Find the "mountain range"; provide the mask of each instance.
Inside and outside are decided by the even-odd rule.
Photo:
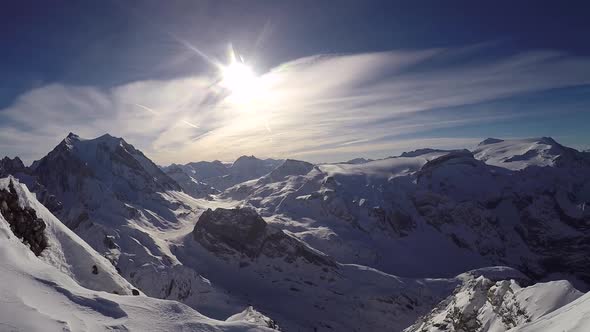
[[[232,163],[203,161],[160,167],[123,139],[107,135],[88,140],[71,133],[46,156],[27,167],[18,157],[0,159],[0,232],[2,284],[0,310],[0,329],[31,331],[146,330],[248,331],[257,330],[312,331],[584,331],[590,328],[590,264],[590,154],[566,147],[549,137],[505,140],[488,137],[472,150],[421,149],[378,160],[358,158],[343,163],[317,164],[291,159],[279,160],[242,156]]]

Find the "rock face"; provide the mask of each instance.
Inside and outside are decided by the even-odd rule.
[[[195,226],[193,233],[193,238],[210,251],[222,256],[237,254],[245,255],[251,259],[255,259],[262,255],[271,258],[283,258],[285,262],[292,263],[299,259],[303,259],[309,263],[321,266],[337,267],[335,263],[328,257],[312,250],[298,240],[277,229],[270,227],[255,210],[248,208],[242,208],[228,209],[218,208],[214,210],[208,209],[201,216]]]
[[[266,327],[274,330],[281,331],[281,329],[277,322],[254,309],[251,305],[243,311],[230,317],[226,321],[230,322],[239,321],[244,321],[255,324],[262,327]]]
[[[0,177],[4,177],[8,175],[15,175],[18,173],[25,172],[26,168],[22,161],[21,161],[19,157],[14,157],[16,158],[12,159],[8,157],[4,157],[4,158],[0,160]]]
[[[202,214],[194,228],[193,234],[194,238],[202,244],[207,245],[209,249],[215,252],[218,244],[222,243],[239,252],[243,253],[252,258],[258,255],[266,234],[266,230],[267,224],[254,210],[246,208],[237,208],[232,210],[226,209],[207,210]]]
[[[62,204],[55,195],[50,194],[45,186],[38,182],[37,178],[34,174],[33,169],[25,166],[18,156],[13,159],[5,157],[0,162],[0,178],[12,175],[20,179],[21,183],[26,183],[29,188],[36,193],[37,199],[51,211],[56,212],[60,211],[63,207]]]
[[[22,208],[19,204],[19,199],[12,180],[9,185],[9,190],[0,189],[0,211],[5,220],[10,224],[10,228],[14,234],[26,244],[35,255],[39,256],[43,250],[47,247],[47,239],[44,233],[46,226],[45,222],[41,219],[37,217],[35,210],[28,207]]]

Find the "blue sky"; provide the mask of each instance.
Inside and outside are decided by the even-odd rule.
[[[590,148],[590,42],[589,4],[582,1],[484,1],[104,1],[22,1],[4,4],[0,17],[0,73],[0,150],[7,155],[19,155],[28,162],[41,157],[71,131],[92,138],[107,132],[127,139],[161,164],[213,159],[232,160],[245,153],[265,157],[290,157],[315,161],[338,161],[360,156],[377,158],[427,146],[447,148],[470,147],[485,137],[552,136],[564,144],[577,148]],[[256,98],[238,102],[218,83],[224,79],[218,64],[227,65],[230,46],[256,74]]]

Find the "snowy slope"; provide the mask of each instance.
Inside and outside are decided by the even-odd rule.
[[[475,275],[468,273],[463,276],[464,282],[453,294],[443,301],[428,314],[421,318],[413,325],[404,331],[408,332],[417,331],[424,332],[447,331],[469,331],[504,332],[514,327],[523,325],[566,305],[583,295],[567,281],[556,281],[545,283],[541,283],[526,287],[521,287],[518,283],[526,283],[523,279],[518,280],[510,279],[499,280],[486,275]]]
[[[240,184],[228,189],[222,196],[256,207],[272,224],[289,231],[310,245],[334,257],[341,262],[365,265],[393,274],[411,277],[450,276],[475,268],[492,265],[508,265],[522,270],[537,281],[561,275],[585,290],[590,286],[590,274],[586,267],[585,254],[590,248],[586,239],[590,234],[587,226],[590,222],[590,169],[576,151],[563,147],[551,167],[530,167],[517,171],[491,165],[477,159],[468,150],[458,151],[419,150],[396,157],[355,165],[348,164],[308,165],[305,173],[291,161],[286,162],[289,169],[279,177],[267,176]],[[511,149],[506,141],[488,140],[485,145],[503,144],[507,151],[520,150],[520,141]],[[501,160],[487,149],[489,160]],[[395,257],[383,253],[396,252]]]
[[[12,183],[20,206],[31,208],[36,212],[37,217],[42,219],[46,226],[44,232],[47,238],[48,246],[42,252],[40,258],[73,279],[81,285],[87,288],[99,291],[114,292],[121,294],[131,294],[133,287],[123,278],[117,272],[114,267],[108,260],[101,256],[78,236],[66,227],[58,220],[41,204],[37,201],[34,195],[30,193],[26,187],[13,177],[0,179],[0,190],[9,190],[10,183]],[[92,273],[95,268],[96,274]]]
[[[55,215],[100,254],[108,258],[126,280],[149,296],[182,301],[197,308],[204,313],[222,319],[246,307],[247,303],[236,302],[231,296],[195,271],[185,267],[172,255],[165,238],[193,223],[199,211],[198,202],[190,196],[181,192],[180,186],[140,152],[121,139],[106,135],[93,139],[83,139],[71,133],[52,151],[34,165],[32,176],[61,201],[64,207]]]
[[[413,279],[396,277],[364,266],[339,264],[330,257],[309,247],[291,235],[268,224],[251,208],[209,210],[203,213],[194,229],[174,251],[183,263],[201,271],[203,275],[230,290],[234,294],[247,300],[279,322],[280,326],[288,331],[375,331],[400,330],[412,323],[416,318],[447,296],[460,281],[454,278],[446,279]]]
[[[56,215],[93,248],[109,259],[129,282],[149,296],[180,301],[209,316],[222,320],[242,311],[232,318],[279,325],[286,330],[332,331],[385,330],[401,331],[450,295],[458,284],[469,294],[477,285],[524,294],[523,298],[550,297],[568,288],[551,283],[535,288],[513,285],[506,276],[466,285],[465,277],[454,277],[468,270],[493,265],[507,265],[518,269],[534,282],[567,278],[582,288],[590,285],[587,257],[590,219],[590,173],[583,157],[565,146],[554,154],[533,139],[538,154],[522,168],[490,165],[495,160],[502,163],[523,151],[518,142],[511,148],[506,141],[487,141],[483,160],[466,150],[450,151],[422,149],[389,158],[367,162],[315,165],[303,161],[287,160],[277,167],[253,157],[242,157],[231,166],[220,163],[198,163],[203,171],[189,170],[188,165],[158,169],[148,158],[123,140],[106,135],[90,141],[71,135],[21,177],[29,183],[38,183],[63,204]],[[201,191],[190,192],[182,181],[203,184],[204,173],[221,188],[232,186],[221,194],[198,200]],[[568,302],[562,301],[529,308],[530,312],[546,313]],[[488,306],[481,306],[486,314],[478,319],[497,326],[498,316],[488,315]],[[274,324],[262,318],[250,306],[273,319]],[[511,298],[505,303],[522,303],[521,297]],[[505,144],[504,148],[491,148],[495,144]]]
[[[228,322],[212,320],[186,306],[176,302],[159,300],[142,296],[124,296],[94,291],[81,287],[68,275],[38,258],[12,234],[5,219],[0,214],[0,272],[3,280],[0,286],[0,331],[88,331],[122,330],[129,331],[181,331],[195,330],[202,331],[264,331],[269,330],[258,323],[247,320],[248,316],[241,316]],[[22,203],[30,203],[27,197]]]
[[[566,163],[571,163],[574,159],[581,158],[581,154],[577,151],[563,146],[550,137],[542,137],[540,138],[518,139],[505,140],[489,138],[480,143],[473,152],[475,157],[491,165],[507,168],[513,170],[521,170],[531,166],[557,166]]]
[[[590,293],[588,293],[572,302],[554,311],[535,320],[528,324],[511,329],[510,332],[532,332],[536,331],[551,332],[561,332],[565,331],[570,332],[584,332],[590,330]]]
[[[149,177],[139,168],[129,169],[129,154],[134,151],[128,148],[121,152],[116,146],[125,145],[119,139],[104,137],[94,140],[85,140],[71,136],[64,141],[65,149],[56,149],[36,165],[35,174],[51,188],[56,188],[55,193],[64,203],[63,215],[71,227],[94,247],[109,258],[132,284],[150,296],[181,301],[215,318],[223,319],[251,305],[277,320],[279,325],[294,329],[315,327],[321,330],[330,330],[329,325],[340,330],[400,329],[412,323],[415,318],[451,292],[456,280],[438,280],[428,281],[398,278],[366,267],[353,265],[339,265],[331,258],[316,259],[330,263],[326,266],[299,262],[298,257],[325,257],[294,237],[277,229],[267,234],[272,241],[264,241],[268,246],[274,244],[283,249],[277,257],[273,257],[254,258],[243,261],[241,250],[223,258],[214,252],[217,247],[204,247],[189,236],[200,213],[208,207],[216,207],[220,202],[195,199],[183,193],[149,182]],[[304,173],[309,170],[309,164],[291,161],[269,174],[269,178],[283,178],[293,173]],[[77,148],[81,143],[105,154],[98,159],[91,159],[85,149]],[[300,309],[294,311],[292,305],[284,302],[284,298],[294,298]],[[61,165],[77,165],[76,170],[61,173]],[[342,321],[341,312],[348,312],[350,319]],[[141,188],[132,195],[128,193],[128,188]],[[271,258],[275,263],[267,266],[264,261]],[[52,183],[46,180],[61,179]],[[324,291],[319,285],[327,286]]]

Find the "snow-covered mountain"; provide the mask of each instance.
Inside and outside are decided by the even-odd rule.
[[[588,249],[590,214],[586,206],[590,199],[590,170],[582,153],[560,146],[561,153],[554,154],[546,167],[539,167],[539,158],[533,158],[528,167],[517,170],[490,165],[476,158],[468,150],[458,151],[420,150],[400,156],[358,165],[346,164],[307,166],[308,172],[286,172],[280,177],[267,176],[237,185],[227,190],[223,196],[257,207],[262,215],[312,246],[334,257],[341,262],[366,265],[389,273],[414,277],[451,276],[470,269],[492,265],[508,265],[521,270],[538,281],[556,274],[566,275],[586,290],[590,281],[585,255]],[[477,155],[494,164],[506,157],[506,141],[486,140],[483,145],[503,144],[501,158],[494,155],[495,149],[480,150]],[[287,160],[284,169],[301,169],[293,165],[306,163]],[[512,150],[522,155],[521,140]],[[383,254],[396,251],[396,256]]]
[[[39,258],[70,277],[84,287],[95,290],[121,294],[132,294],[133,287],[123,278],[119,275],[112,264],[93,249],[78,236],[59,221],[41,204],[37,201],[34,195],[28,191],[27,187],[11,176],[0,180],[0,210],[4,220],[8,223],[13,234],[19,237]]]
[[[217,288],[208,280],[192,269],[184,267],[170,251],[165,238],[192,226],[197,217],[199,203],[190,196],[182,192],[180,186],[140,152],[120,138],[105,135],[95,139],[83,139],[71,133],[49,154],[32,165],[30,177],[47,189],[62,203],[62,209],[55,212],[56,216],[98,252],[109,259],[125,279],[148,295],[160,298],[180,300],[208,314],[224,318],[245,308],[247,304],[234,299],[225,291]]]
[[[558,143],[553,139],[549,137],[542,137],[540,138],[501,140],[502,139],[489,138],[481,142],[473,152],[476,158],[485,162],[490,165],[497,166],[514,170],[520,170],[532,166],[559,166],[570,167],[577,163],[583,163],[586,167],[590,164],[590,160],[578,151],[564,146]]]
[[[14,174],[21,173],[26,171],[26,167],[22,161],[19,157],[12,158],[6,157],[2,158],[4,159],[0,159],[0,177],[5,177],[10,174]]]
[[[430,312],[404,331],[409,332],[417,331],[424,332],[447,331],[487,331],[502,332],[518,326],[537,320],[541,317],[572,302],[584,294],[577,290],[568,282],[563,280],[537,284],[526,287],[519,285],[528,283],[526,278],[507,279],[497,280],[498,276],[474,274],[470,272],[460,276],[464,281],[451,295]]]
[[[561,332],[565,331],[570,332],[586,332],[590,326],[590,293],[587,293],[574,301],[560,308],[529,323],[510,330],[510,332],[533,332],[537,331],[550,332]]]
[[[450,293],[459,281],[453,278],[445,279],[421,279],[399,278],[364,266],[341,264],[330,257],[308,246],[287,232],[269,224],[253,210],[248,208],[205,210],[194,229],[174,251],[184,264],[201,270],[207,276],[235,294],[250,301],[279,322],[282,327],[289,331],[303,330],[308,331],[400,330]]]
[[[258,240],[265,244],[260,254],[254,255],[244,247],[234,247],[230,254],[220,255],[220,249],[225,247],[214,227],[202,222],[210,212],[204,212],[204,217],[197,217],[208,208],[233,207],[233,202],[199,200],[179,191],[172,179],[156,172],[149,161],[132,162],[143,155],[120,139],[108,136],[88,141],[71,134],[59,146],[34,165],[31,175],[54,193],[64,205],[58,215],[78,234],[95,249],[109,259],[129,282],[149,296],[181,301],[215,318],[224,319],[252,305],[290,329],[329,329],[333,327],[359,329],[403,328],[449,293],[455,285],[455,280],[438,280],[427,282],[411,279],[404,280],[364,267],[340,265],[332,258],[311,248],[305,243],[276,227],[268,227]],[[282,177],[284,172],[304,172],[310,165],[295,165],[291,168],[288,163],[268,174],[272,177]],[[295,310],[283,301],[286,296],[297,300],[302,310]],[[254,158],[248,158],[237,169],[248,170]],[[227,237],[238,223],[229,224],[222,233]],[[343,312],[349,312],[350,322],[339,319]],[[209,245],[203,240],[211,236],[217,239]]]
[[[562,146],[549,138],[521,140],[487,139],[472,151],[421,149],[382,159],[318,165],[290,159],[281,161],[242,157],[231,165],[218,162],[199,162],[159,168],[142,153],[122,139],[107,135],[87,140],[70,133],[52,152],[29,167],[7,157],[0,162],[0,171],[11,175],[0,194],[1,199],[23,202],[18,209],[10,207],[31,222],[22,228],[15,213],[3,219],[33,252],[69,280],[55,283],[77,296],[113,302],[131,318],[137,301],[114,295],[97,296],[93,291],[126,294],[136,289],[148,296],[182,302],[213,319],[178,304],[179,325],[156,325],[173,329],[193,325],[212,330],[266,326],[290,331],[439,331],[504,331],[547,319],[564,307],[579,302],[580,293],[571,285],[586,291],[590,286],[587,258],[590,218],[590,169],[587,154]],[[166,314],[171,302],[149,299],[138,307]],[[512,267],[488,268],[499,264]],[[584,306],[571,310],[589,311]],[[138,325],[122,325],[139,330]]]
[[[200,181],[193,175],[193,171],[189,169],[185,166],[177,165],[172,165],[165,168],[164,172],[177,183],[178,183],[184,192],[196,198],[210,197],[208,195],[218,194],[221,192],[206,183]]]
[[[187,306],[171,301],[160,300],[140,295],[117,273],[112,265],[69,230],[35,199],[26,187],[12,177],[0,179],[0,269],[2,280],[0,287],[0,331],[103,331],[108,330],[153,331],[194,330],[205,331],[270,331],[269,324],[273,321],[251,308],[233,316],[227,321],[219,321],[205,317]],[[33,233],[22,230],[28,227],[36,228],[42,232],[36,236],[45,237],[45,246],[37,252],[38,247],[31,246]],[[124,296],[133,294],[138,296]]]
[[[164,172],[179,182],[185,191],[196,197],[200,197],[222,191],[236,184],[253,179],[258,178],[268,173],[281,164],[282,160],[266,159],[262,160],[252,156],[241,156],[236,161],[231,164],[225,164],[219,161],[208,162],[204,161],[198,162],[194,162],[183,165],[178,165],[174,164],[163,168]]]

